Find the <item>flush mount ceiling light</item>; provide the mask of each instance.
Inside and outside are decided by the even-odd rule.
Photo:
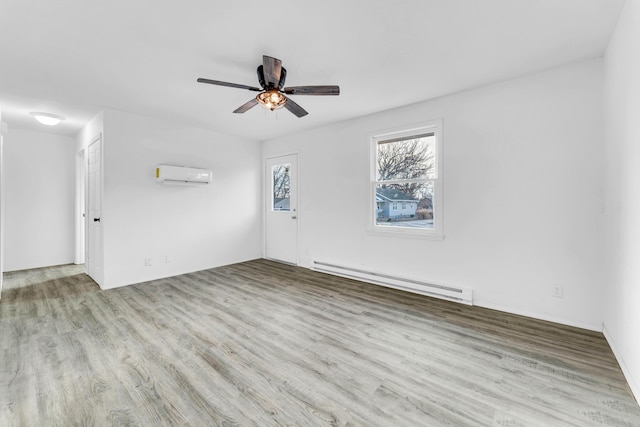
[[[65,118],[61,116],[48,113],[40,112],[31,112],[30,114],[40,123],[44,125],[50,126],[54,126],[65,120]]]

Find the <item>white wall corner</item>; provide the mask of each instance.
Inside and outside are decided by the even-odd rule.
[[[640,379],[634,378],[630,369],[626,363],[622,354],[620,350],[612,336],[607,329],[606,324],[603,324],[602,331],[609,345],[610,346],[617,361],[620,366],[624,376],[627,382],[636,401],[640,403]]]

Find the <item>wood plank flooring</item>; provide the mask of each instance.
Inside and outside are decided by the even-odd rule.
[[[602,334],[439,300],[331,276],[264,260],[258,260],[102,292],[77,266],[63,266],[5,274],[5,286],[0,305],[0,426],[441,426],[640,426],[640,411]]]

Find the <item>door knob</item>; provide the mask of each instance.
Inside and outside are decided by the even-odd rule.
[[[93,221],[96,222],[100,222],[100,218],[94,218]]]

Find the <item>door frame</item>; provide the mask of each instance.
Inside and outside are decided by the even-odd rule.
[[[88,182],[86,154],[88,147],[76,152],[76,173],[75,182],[76,188],[75,219],[75,258],[74,263],[78,265],[85,263],[86,255],[86,216],[87,182]]]
[[[299,203],[298,199],[299,175],[298,171],[299,167],[299,156],[298,152],[288,152],[284,153],[266,156],[263,158],[262,187],[263,211],[263,246],[262,250],[263,258],[282,263],[298,266],[300,261],[299,250],[299,220],[300,220],[298,207]],[[296,160],[295,180],[296,202],[296,209],[295,213],[297,217],[296,222],[296,240],[295,238],[296,250],[295,263],[289,263],[285,261],[275,259],[267,258],[267,213],[270,208],[270,204],[271,200],[270,195],[271,190],[266,182],[267,172],[267,163],[270,160],[288,156],[295,156]]]
[[[85,215],[84,228],[84,232],[85,242],[84,246],[85,260],[85,273],[91,277],[102,288],[104,276],[104,236],[102,222],[99,231],[100,235],[101,249],[102,253],[98,254],[103,258],[100,263],[101,271],[97,272],[90,272],[90,254],[91,246],[89,241],[90,235],[89,231],[90,223],[88,219],[89,215],[90,202],[89,193],[90,189],[89,180],[89,154],[91,145],[95,143],[100,143],[100,187],[97,191],[100,193],[100,197],[103,198],[104,172],[104,148],[103,135],[101,132],[89,141],[89,142],[84,150],[85,152],[84,158],[85,162],[84,187],[84,211]],[[100,214],[102,218],[103,204],[101,199],[100,207],[101,211]]]

